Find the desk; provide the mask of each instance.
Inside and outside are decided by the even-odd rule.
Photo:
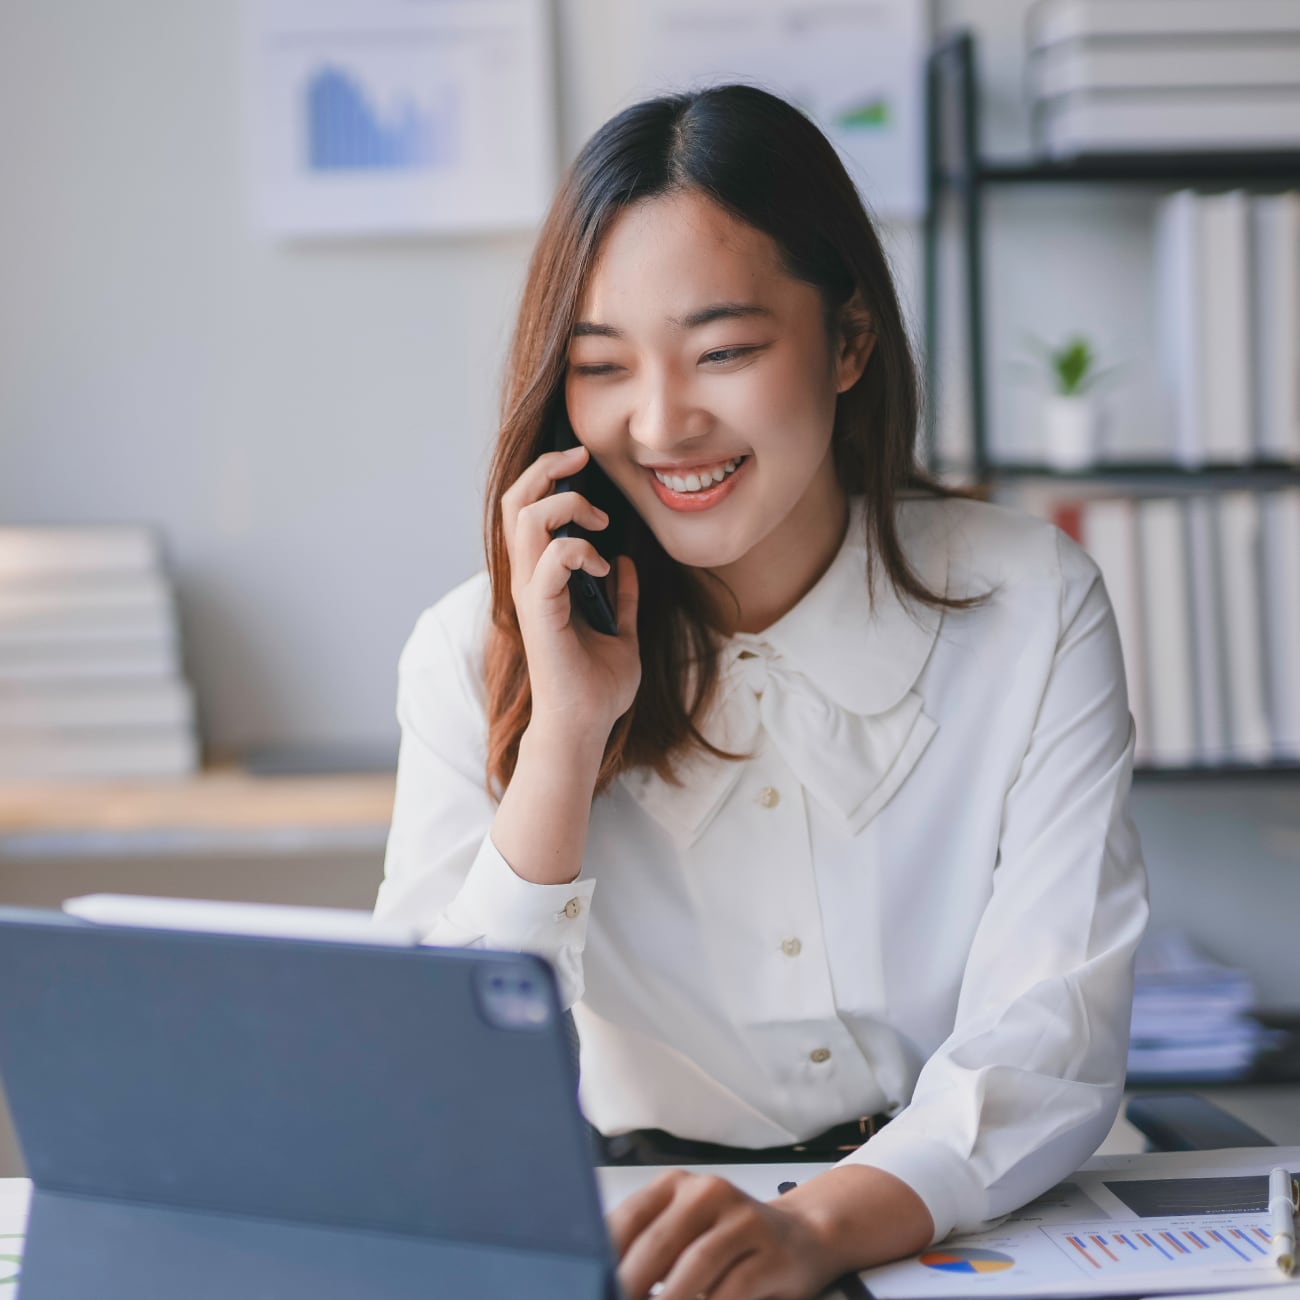
[[[20,1253],[21,1237],[25,1229],[30,1188],[26,1179],[0,1179],[0,1300],[10,1300],[16,1290],[17,1267],[14,1257]]]
[[[1281,1145],[1300,1146],[1300,1085],[1279,1085],[1268,1087],[1232,1087],[1205,1094]],[[10,1300],[14,1292],[14,1270],[8,1257],[18,1253],[16,1248],[25,1226],[30,1187],[26,1179],[0,1179],[0,1300]],[[782,1179],[804,1180],[831,1166],[827,1164],[803,1163],[796,1165],[749,1165],[725,1168],[696,1166],[691,1171],[720,1173],[756,1197],[771,1199]],[[658,1169],[614,1167],[597,1170],[603,1204],[608,1210],[657,1175]],[[1141,1149],[1137,1132],[1120,1120],[1102,1150],[1114,1154]],[[832,1291],[823,1300],[835,1300]]]
[[[1208,1088],[1180,1088],[1175,1082],[1157,1091],[1170,1093],[1193,1092],[1203,1096],[1236,1118],[1254,1128],[1277,1146],[1300,1146],[1300,1084],[1226,1084]],[[1122,1106],[1121,1113],[1107,1138],[1098,1151],[1098,1155],[1117,1155],[1140,1152],[1145,1149],[1142,1135],[1124,1119]]]
[[[25,1179],[0,1179],[0,1300],[12,1300],[16,1290],[17,1266],[15,1260],[25,1227],[31,1184]],[[802,1164],[795,1165],[751,1165],[724,1167],[694,1167],[693,1172],[720,1173],[754,1196],[768,1199],[777,1194],[777,1184],[786,1179],[806,1178],[831,1166],[830,1164]],[[602,1168],[597,1171],[602,1200],[607,1210],[658,1175],[659,1170],[652,1168]],[[840,1300],[838,1291],[827,1292],[823,1300]]]

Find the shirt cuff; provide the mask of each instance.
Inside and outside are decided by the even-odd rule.
[[[923,1201],[934,1222],[933,1245],[947,1237],[957,1225],[984,1220],[985,1189],[976,1177],[969,1163],[942,1142],[909,1131],[907,1125],[894,1121],[872,1137],[868,1142],[841,1161],[841,1165],[858,1165],[877,1168],[898,1178],[909,1186]]]
[[[554,961],[560,950],[581,951],[585,945],[590,905],[596,881],[579,879],[566,884],[544,885],[530,882],[517,875],[496,848],[489,833],[484,839],[457,895],[446,907],[445,922],[462,936],[480,938],[484,947],[537,953]],[[436,943],[442,938],[437,927],[427,940]]]

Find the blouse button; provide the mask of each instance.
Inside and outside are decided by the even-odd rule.
[[[797,937],[792,937],[783,940],[781,944],[781,951],[788,957],[795,957],[799,955],[802,947],[801,942]]]
[[[826,1048],[819,1048],[814,1050],[810,1054],[810,1060],[814,1063],[821,1064],[829,1060],[831,1056],[830,1050]]]
[[[563,909],[563,914],[570,920],[575,919],[581,914],[581,901],[577,898],[571,898],[565,905]]]
[[[776,807],[780,800],[779,792],[774,788],[769,786],[762,789],[759,795],[759,801],[762,807],[770,809]]]

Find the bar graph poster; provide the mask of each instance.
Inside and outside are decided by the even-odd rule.
[[[795,102],[822,127],[839,151],[865,199],[879,217],[916,218],[924,211],[924,61],[928,31],[926,0],[641,0],[639,7],[640,88],[649,93],[721,81],[745,81],[759,84]]]
[[[531,227],[541,218],[555,182],[556,138],[550,12],[548,0],[245,0],[249,144],[257,211],[268,230],[286,237],[476,232]]]

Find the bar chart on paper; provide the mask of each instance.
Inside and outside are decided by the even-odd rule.
[[[257,0],[248,29],[249,144],[261,218],[274,233],[293,235],[354,235],[444,233],[531,227],[544,211],[555,176],[555,124],[549,6],[544,0],[440,0],[434,5],[405,0]]]
[[[1254,1149],[1115,1157],[1079,1172],[985,1229],[950,1238],[915,1257],[869,1270],[862,1277],[877,1300],[968,1300],[980,1296],[1037,1300],[1103,1296],[1166,1295],[1272,1286],[1283,1280],[1272,1259],[1266,1171],[1276,1160],[1295,1170],[1300,1148],[1275,1147],[1257,1154]]]
[[[914,1258],[869,1271],[863,1276],[872,1294],[882,1300],[964,1300],[985,1293],[1002,1297],[1074,1297],[1104,1295],[1149,1295],[1250,1286],[1274,1280],[1266,1222],[1258,1215],[1200,1216],[1194,1218],[1116,1219],[1104,1215],[1090,1221],[1044,1223],[1036,1214],[969,1237],[952,1239]]]
[[[1074,1252],[1076,1261],[1100,1275],[1110,1272],[1166,1272],[1172,1269],[1191,1268],[1199,1272],[1208,1268],[1231,1269],[1267,1258],[1270,1239],[1267,1232],[1256,1223],[1221,1220],[1212,1225],[1200,1225],[1195,1228],[1158,1228],[1132,1227],[1125,1231],[1114,1230],[1104,1233],[1083,1231],[1054,1234],[1058,1245],[1068,1254]]]
[[[457,101],[454,86],[437,87],[419,98],[409,90],[399,92],[388,112],[359,77],[338,66],[327,64],[314,71],[306,81],[304,110],[307,163],[314,172],[356,169],[423,169],[455,165],[459,152]]]

